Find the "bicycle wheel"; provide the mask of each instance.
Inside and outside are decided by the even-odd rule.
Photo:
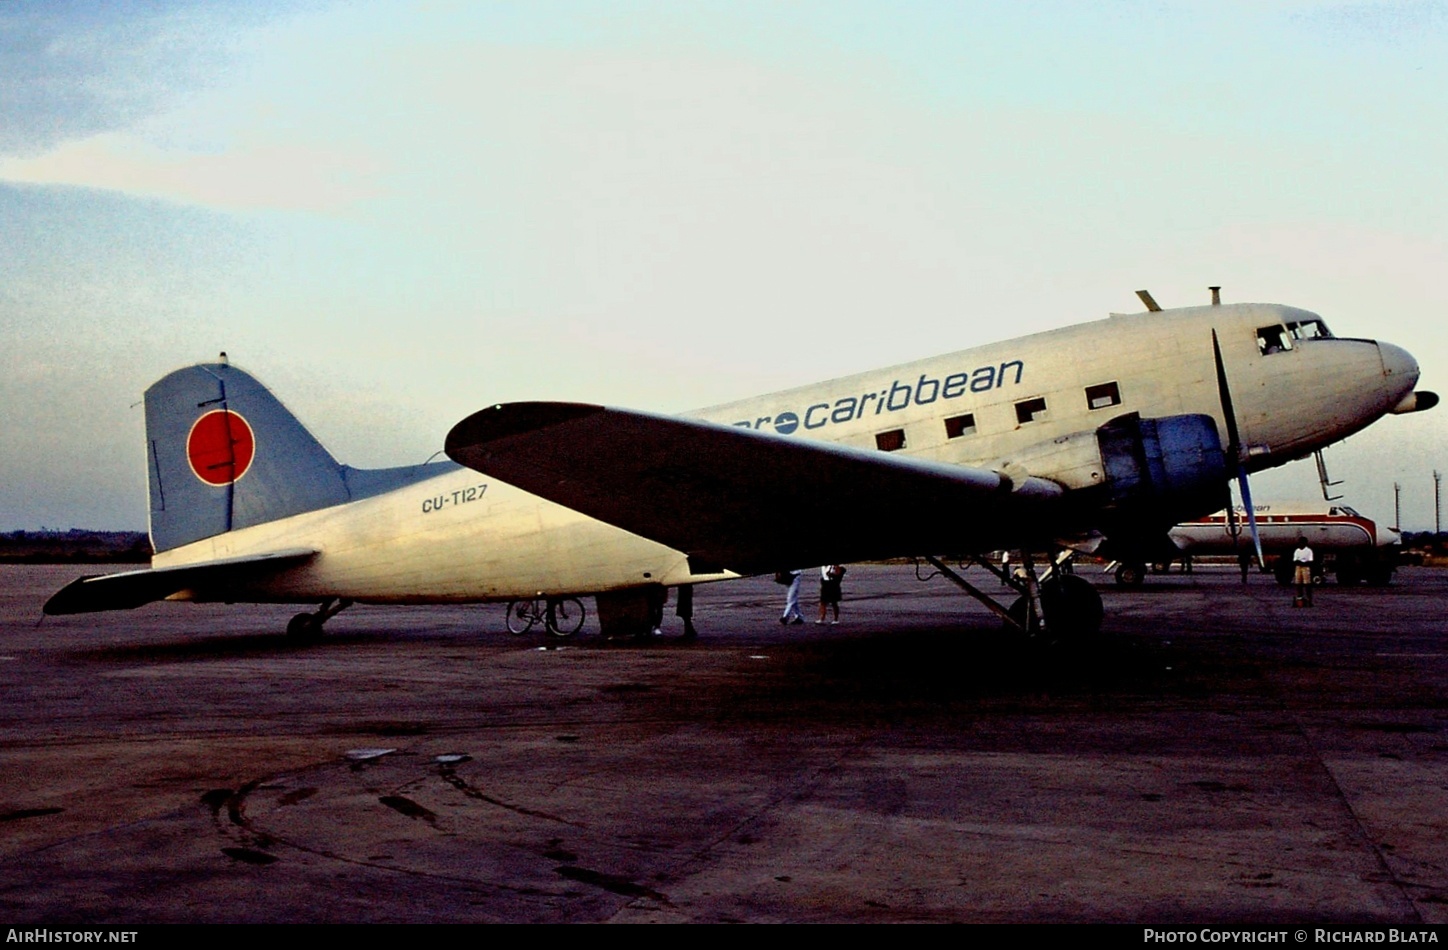
[[[548,614],[546,620],[549,632],[556,637],[568,637],[578,632],[584,622],[585,610],[580,600],[571,597],[550,600],[548,604]]]
[[[507,608],[506,623],[508,631],[515,635],[520,635],[531,629],[541,616],[536,601],[514,601],[509,603]]]

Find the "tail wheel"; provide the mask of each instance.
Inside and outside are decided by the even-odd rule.
[[[570,637],[581,629],[585,616],[584,606],[579,599],[571,598],[549,599],[546,620],[548,631],[555,637]]]
[[[539,614],[535,601],[511,601],[507,607],[506,621],[507,629],[511,634],[520,635],[531,629],[538,620]]]
[[[298,613],[288,623],[286,629],[286,635],[291,639],[297,642],[311,642],[320,638],[322,631],[322,626],[315,615],[310,613]]]

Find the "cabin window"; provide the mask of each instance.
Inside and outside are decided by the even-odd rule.
[[[1037,420],[1043,416],[1047,408],[1045,399],[1041,396],[1033,399],[1023,401],[1015,404],[1016,413],[1019,424],[1025,424]]]
[[[877,433],[875,437],[877,448],[882,451],[892,452],[905,448],[905,433],[903,429],[893,429]]]
[[[1094,410],[1119,405],[1121,401],[1117,382],[1113,381],[1099,385],[1087,387],[1085,393],[1089,409]]]
[[[1330,339],[1332,335],[1320,319],[1307,320],[1294,322],[1287,325],[1292,337],[1297,340],[1320,339]]]
[[[1257,329],[1257,338],[1260,352],[1264,355],[1268,355],[1287,351],[1292,349],[1291,338],[1283,325],[1270,325]]]
[[[973,414],[965,414],[946,418],[944,422],[947,438],[952,439],[972,434],[977,430]]]

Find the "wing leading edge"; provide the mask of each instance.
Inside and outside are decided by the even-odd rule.
[[[1002,473],[763,433],[739,427],[584,404],[532,402],[497,405],[471,415],[449,431],[445,452],[455,461],[564,506],[689,554],[695,574],[728,569],[745,575],[801,565],[951,551],[980,551],[1050,533],[1051,522],[1058,522],[1064,490],[1054,482],[1030,477],[1015,484]]]
[[[71,614],[133,608],[191,589],[223,590],[233,584],[254,580],[260,575],[295,565],[314,557],[318,552],[313,549],[294,549],[263,554],[218,560],[204,563],[142,570],[115,574],[83,577],[69,584],[51,597],[43,607],[44,613],[50,615]]]

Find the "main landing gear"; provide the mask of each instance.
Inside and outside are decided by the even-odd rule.
[[[298,642],[313,642],[321,637],[324,623],[329,619],[353,604],[353,600],[328,598],[319,607],[316,613],[298,613],[287,623],[286,632],[288,638]]]
[[[1055,558],[1045,572],[1038,578],[1034,560],[1029,553],[1022,553],[1016,574],[1009,573],[979,556],[971,556],[971,560],[989,571],[1018,594],[1009,607],[1004,607],[991,596],[968,582],[957,572],[932,555],[925,558],[937,571],[999,616],[1007,629],[1031,636],[1045,635],[1056,640],[1071,641],[1093,636],[1100,631],[1104,611],[1099,593],[1091,583],[1071,573],[1071,552],[1065,551]]]

